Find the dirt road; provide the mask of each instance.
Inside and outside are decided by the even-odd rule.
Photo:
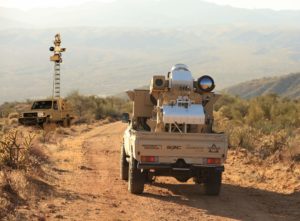
[[[39,200],[37,206],[31,210],[36,212],[36,217],[45,217],[45,220],[55,220],[59,219],[68,220],[250,220],[262,221],[275,220],[300,220],[300,193],[286,194],[255,188],[239,185],[239,181],[236,177],[236,166],[231,164],[227,165],[221,195],[217,197],[205,196],[200,187],[190,182],[186,184],[178,183],[174,178],[160,178],[152,185],[146,185],[144,195],[138,196],[129,194],[127,190],[127,183],[119,179],[119,152],[123,132],[126,126],[119,122],[89,128],[79,131],[77,135],[65,135],[61,140],[59,145],[48,145],[48,149],[52,159],[52,188],[49,195]]]

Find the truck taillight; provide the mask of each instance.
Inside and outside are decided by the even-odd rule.
[[[141,156],[141,162],[158,162],[158,157],[156,156]]]
[[[221,164],[221,159],[219,158],[207,158],[207,164]]]

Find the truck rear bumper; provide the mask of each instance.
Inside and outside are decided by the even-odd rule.
[[[209,168],[213,168],[216,170],[223,172],[224,170],[224,166],[222,165],[197,165],[199,164],[191,165],[187,165],[183,167],[178,166],[175,164],[170,164],[146,163],[139,163],[138,166],[139,169],[143,169],[150,170],[148,169],[161,170],[159,169],[165,170],[184,171],[188,171],[199,170]]]

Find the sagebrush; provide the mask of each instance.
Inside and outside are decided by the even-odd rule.
[[[246,100],[236,97],[225,95],[219,100],[215,106],[215,131],[226,131],[229,136],[230,146],[236,148],[241,147],[250,151],[254,151],[258,152],[262,158],[266,158],[277,151],[289,147],[289,145],[297,135],[297,130],[300,126],[300,104],[299,100],[292,100],[278,97],[277,95],[271,94],[250,99],[251,100]]]

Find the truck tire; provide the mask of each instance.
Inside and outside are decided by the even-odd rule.
[[[71,120],[69,116],[68,115],[65,119],[64,117],[63,123],[63,127],[70,127],[71,125]]]
[[[128,189],[130,193],[135,194],[142,194],[144,190],[145,176],[137,167],[137,162],[131,155],[129,165],[129,176]]]
[[[209,173],[208,173],[204,183],[204,190],[206,195],[219,195],[221,187],[222,177],[222,172],[220,171],[214,170],[210,170]]]
[[[122,180],[126,180],[127,182],[128,178],[129,168],[129,164],[126,159],[126,154],[124,146],[122,144],[121,149],[120,166],[120,177]]]
[[[38,127],[42,129],[43,129],[44,122],[40,122],[42,123],[38,123]]]
[[[42,123],[42,128],[44,129],[48,128],[46,127],[49,126],[51,122],[49,117],[46,117],[45,121]]]

